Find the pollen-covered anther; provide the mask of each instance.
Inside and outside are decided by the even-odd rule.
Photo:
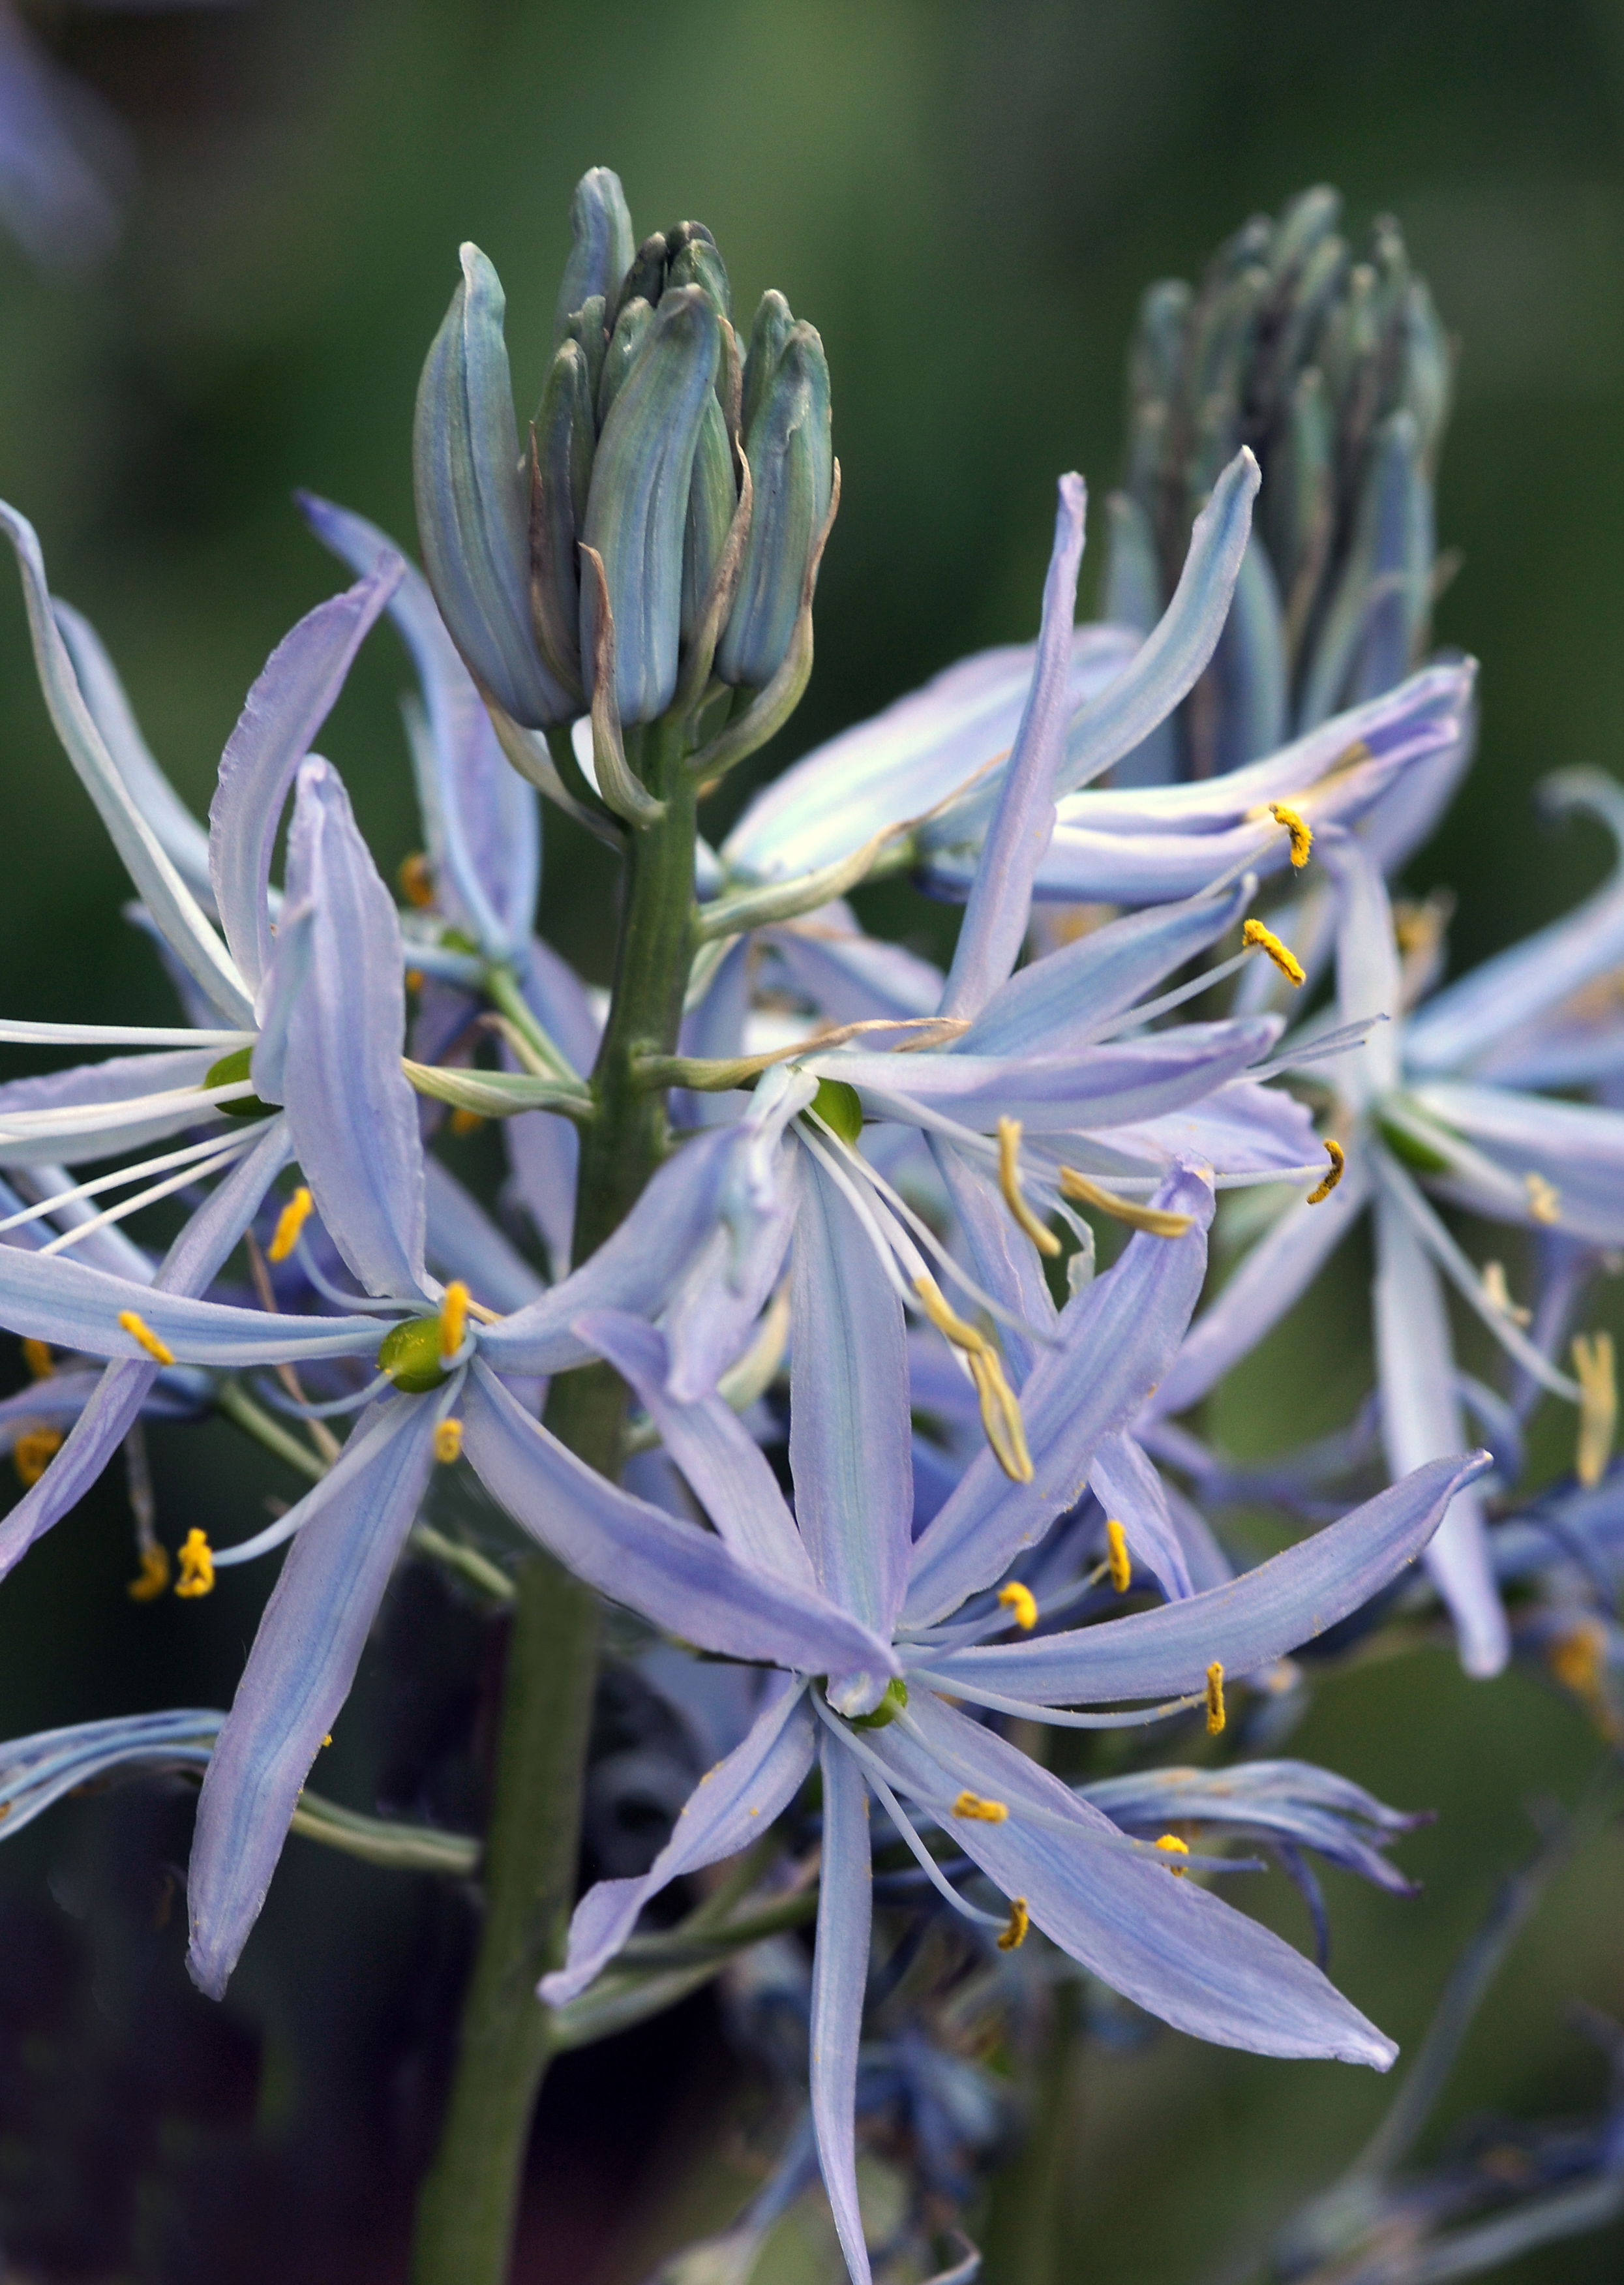
[[[281,1211],[267,1252],[269,1261],[279,1264],[291,1254],[313,1209],[313,1197],[307,1187],[300,1185]]]
[[[192,1527],[179,1550],[180,1575],[173,1590],[178,1598],[189,1599],[205,1596],[213,1590],[216,1582],[215,1561],[206,1534],[201,1528]]]
[[[1345,1169],[1346,1156],[1343,1146],[1332,1137],[1322,1137],[1322,1142],[1330,1162],[1328,1170],[1320,1182],[1306,1196],[1306,1202],[1309,1206],[1322,1202],[1338,1188]]]
[[[167,1549],[155,1542],[139,1549],[139,1574],[127,1583],[126,1592],[131,1599],[142,1603],[153,1601],[161,1595],[169,1585],[171,1573],[170,1559]]]
[[[1133,1566],[1123,1526],[1119,1519],[1111,1517],[1106,1523],[1107,1559],[1111,1584],[1116,1592],[1126,1595],[1132,1583]]]
[[[1187,1857],[1190,1854],[1188,1843],[1169,1832],[1158,1837],[1153,1847],[1171,1857]],[[1184,1877],[1185,1866],[1175,1862],[1169,1868],[1176,1877]]]
[[[434,1449],[436,1461],[444,1464],[451,1464],[460,1457],[463,1440],[463,1424],[460,1418],[450,1416],[436,1425],[434,1435]]]
[[[1030,1915],[1026,1898],[1011,1898],[1008,1922],[996,1939],[997,1949],[1008,1952],[1019,1948],[1024,1942],[1030,1928]]]
[[[1301,986],[1306,980],[1306,971],[1296,956],[1276,934],[1255,918],[1248,918],[1243,928],[1243,944],[1245,948],[1259,947],[1294,986]]]
[[[998,1119],[999,1171],[1000,1190],[1012,1218],[1041,1254],[1053,1258],[1062,1252],[1061,1241],[1041,1222],[1027,1203],[1021,1190],[1019,1174],[1019,1149],[1023,1130],[1021,1122],[1005,1116]]]
[[[1268,804],[1269,812],[1290,836],[1291,866],[1299,869],[1308,862],[1313,843],[1313,829],[1297,809],[1284,803],[1276,802]]]
[[[1607,1630],[1600,1619],[1586,1619],[1548,1644],[1545,1656],[1554,1679],[1585,1707],[1603,1735],[1617,1741],[1621,1728],[1619,1712],[1607,1689]]]
[[[1227,1718],[1224,1692],[1224,1669],[1221,1661],[1215,1661],[1207,1667],[1205,1676],[1205,1696],[1206,1724],[1208,1734],[1216,1736],[1225,1730]]]
[[[461,1280],[453,1280],[446,1287],[441,1307],[439,1321],[439,1348],[442,1365],[448,1366],[455,1360],[465,1341],[469,1304],[468,1288]]]
[[[132,1309],[121,1312],[118,1321],[120,1328],[136,1340],[141,1348],[155,1362],[163,1366],[173,1365],[176,1361],[172,1351],[146,1324],[143,1318]]]
[[[1561,1200],[1559,1190],[1537,1173],[1528,1172],[1524,1178],[1529,1213],[1533,1220],[1545,1226],[1557,1225],[1561,1217]]]
[[[485,1123],[482,1114],[459,1105],[452,1110],[450,1121],[451,1132],[458,1136],[466,1136],[478,1131]]]
[[[1006,1821],[1009,1814],[1008,1805],[1002,1802],[981,1796],[967,1789],[960,1792],[953,1805],[952,1815],[961,1819],[997,1824]]]
[[[23,1339],[20,1347],[24,1362],[32,1378],[37,1380],[51,1377],[56,1369],[50,1347],[46,1342],[33,1337]]]
[[[408,904],[420,909],[432,906],[435,898],[432,870],[426,854],[420,852],[407,856],[400,866],[397,877],[401,893]]]
[[[1022,1582],[1011,1582],[1000,1590],[998,1602],[1010,1610],[1016,1625],[1022,1630],[1029,1631],[1035,1627],[1039,1615],[1039,1606],[1031,1590]]]
[[[52,1427],[37,1427],[23,1431],[18,1435],[12,1448],[13,1464],[20,1480],[26,1488],[32,1488],[41,1478],[63,1441],[62,1434]]]
[[[1499,1260],[1488,1260],[1483,1267],[1480,1282],[1483,1294],[1489,1306],[1513,1324],[1526,1326],[1532,1323],[1533,1310],[1516,1304],[1511,1297],[1504,1267]]]
[[[1063,1166],[1059,1171],[1059,1185],[1063,1197],[1113,1218],[1137,1230],[1165,1239],[1174,1239],[1184,1236],[1193,1225],[1194,1217],[1188,1213],[1146,1205],[1112,1191],[1074,1169]]]
[[[1589,1489],[1601,1480],[1611,1456],[1616,1429],[1618,1404],[1613,1339],[1608,1331],[1599,1331],[1591,1335],[1575,1335],[1572,1344],[1572,1356],[1581,1394],[1574,1471],[1581,1486]]]
[[[959,1316],[949,1307],[933,1278],[924,1272],[913,1279],[914,1288],[930,1323],[965,1356],[977,1394],[984,1432],[1000,1466],[1013,1481],[1025,1482],[1032,1480],[1033,1471],[1018,1402],[1008,1383],[998,1351],[981,1331]]]

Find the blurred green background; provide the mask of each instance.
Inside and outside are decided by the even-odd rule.
[[[1355,232],[1393,209],[1463,349],[1439,530],[1464,559],[1438,631],[1484,660],[1482,758],[1412,884],[1455,883],[1457,964],[1548,917],[1601,876],[1605,854],[1588,828],[1537,829],[1529,789],[1560,764],[1624,762],[1624,6],[1589,0],[1210,5],[1200,0],[263,0],[219,12],[31,10],[52,49],[130,122],[141,169],[122,247],[92,274],[43,277],[0,244],[0,491],[36,522],[56,587],[91,615],[121,664],[154,749],[200,807],[247,686],[290,622],[340,582],[288,504],[306,483],[412,537],[408,440],[416,372],[472,236],[500,270],[520,399],[538,387],[571,184],[592,162],[619,169],[641,230],[694,214],[716,231],[744,310],[772,283],[821,327],[833,371],[844,502],[822,581],[813,688],[768,769],[972,648],[1033,632],[1056,472],[1079,467],[1101,499],[1117,476],[1124,342],[1143,284],[1196,269],[1221,234],[1315,179],[1341,185]],[[467,1928],[459,1901],[293,1846],[227,2007],[212,2011],[184,1983],[173,1870],[186,1849],[184,1806],[124,1796],[67,1805],[0,1855],[0,2234],[18,2279],[396,2280]],[[1166,2035],[1141,2054],[1088,2059],[1065,2157],[1067,2239],[1054,2276],[1105,2285],[1202,2280],[1352,2155],[1384,2100],[1367,2075],[1236,2057]],[[1401,1851],[1426,1892],[1408,1904],[1333,1881],[1337,1974],[1367,2013],[1409,2044],[1500,1872],[1526,1850],[1530,1797],[1573,1795],[1598,1749],[1578,1713],[1523,1674],[1468,1686],[1442,1653],[1331,1685],[1291,1747],[1441,1818]],[[131,1606],[128,1510],[112,1478],[23,1567],[0,1597],[0,1734],[162,1702],[224,1703],[253,1628],[257,1590],[239,1574],[205,1604]],[[126,884],[43,718],[11,575],[0,568],[0,967],[12,1014],[139,1020],[168,1009],[155,962],[116,915]],[[726,2072],[703,2004],[633,2050],[560,2074],[542,2120],[521,2273],[536,2285],[637,2285],[683,2145],[670,2096],[693,2114]],[[1624,2013],[1621,1849],[1603,1841],[1562,1876],[1474,2036],[1448,2111],[1581,2108],[1599,2094],[1600,2068],[1564,2017],[1573,1999]],[[327,1791],[365,1802],[403,1722],[427,1721],[470,1653],[463,1618],[404,1593],[321,1777]],[[1225,1424],[1237,1442],[1283,1441],[1345,1417],[1365,1380],[1357,1262],[1330,1309],[1298,1316],[1241,1380]],[[404,663],[386,635],[371,642],[325,738],[388,865],[415,841],[396,704]],[[153,1435],[165,1536],[291,1488],[212,1434]],[[606,959],[606,879],[597,857],[549,821],[546,932],[592,974]],[[1523,2283],[1618,2276],[1624,2228],[1505,2271]],[[897,897],[888,917],[927,941],[940,915]]]

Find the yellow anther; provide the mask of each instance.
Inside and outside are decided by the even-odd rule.
[[[425,980],[423,971],[415,968],[410,968],[404,971],[404,980],[406,990],[413,993],[417,993],[422,991]]]
[[[453,1463],[460,1457],[463,1437],[463,1423],[459,1417],[450,1417],[436,1425],[434,1436],[434,1449],[436,1461],[447,1464]]]
[[[1071,1168],[1063,1166],[1059,1171],[1059,1187],[1063,1196],[1151,1236],[1167,1239],[1181,1237],[1193,1225],[1194,1218],[1191,1214],[1145,1205],[1113,1192]]]
[[[449,1367],[461,1348],[465,1339],[469,1300],[468,1288],[461,1280],[454,1280],[446,1287],[441,1307],[439,1323],[439,1349],[441,1363]]]
[[[322,1742],[323,1748],[330,1747],[333,1743],[333,1734],[329,1732],[324,1736]]]
[[[1154,1845],[1157,1849],[1173,1857],[1189,1855],[1189,1844],[1172,1833],[1160,1835]],[[1175,1877],[1184,1877],[1184,1865],[1174,1863],[1170,1868]]]
[[[1572,1341],[1572,1357],[1581,1392],[1575,1464],[1575,1472],[1581,1485],[1588,1488],[1600,1481],[1611,1456],[1616,1426],[1618,1404],[1613,1339],[1609,1332],[1602,1331],[1589,1336],[1576,1335]]]
[[[1225,1729],[1227,1718],[1224,1694],[1224,1669],[1221,1661],[1215,1661],[1206,1668],[1205,1683],[1206,1725],[1209,1735],[1219,1735]]]
[[[312,1195],[307,1187],[300,1186],[282,1210],[268,1249],[268,1259],[273,1263],[280,1263],[292,1253],[304,1226],[313,1209]]]
[[[1548,1226],[1558,1223],[1561,1216],[1561,1197],[1557,1189],[1537,1173],[1528,1172],[1524,1177],[1530,1215],[1536,1221]]]
[[[1294,868],[1301,868],[1309,861],[1313,839],[1312,829],[1298,810],[1283,803],[1268,804],[1270,813],[1289,835],[1291,845],[1291,861]]]
[[[139,1550],[140,1574],[127,1583],[127,1592],[130,1598],[141,1603],[152,1601],[163,1593],[169,1582],[171,1567],[168,1550],[154,1542]]]
[[[1005,1822],[1009,1815],[1008,1805],[996,1800],[983,1797],[967,1789],[960,1792],[953,1803],[952,1813],[957,1818],[996,1824]]]
[[[152,1331],[139,1315],[131,1309],[121,1313],[118,1321],[120,1328],[133,1338],[145,1353],[161,1365],[169,1366],[175,1362],[174,1354],[162,1340]]]
[[[51,1377],[56,1370],[49,1344],[30,1336],[21,1341],[21,1355],[32,1378],[40,1379]]]
[[[1026,1899],[1020,1897],[1011,1899],[1008,1923],[996,1939],[997,1948],[1003,1951],[1010,1951],[1019,1948],[1024,1943],[1030,1928],[1030,1916]]]
[[[189,1599],[200,1598],[211,1592],[216,1583],[215,1562],[206,1535],[201,1528],[192,1527],[179,1551],[180,1575],[174,1590],[177,1597]]]
[[[1323,1202],[1339,1184],[1345,1168],[1346,1158],[1343,1146],[1333,1138],[1326,1137],[1322,1139],[1330,1161],[1329,1169],[1320,1182],[1306,1196],[1306,1203],[1311,1205]]]
[[[1294,986],[1301,986],[1306,979],[1306,972],[1296,956],[1276,934],[1255,918],[1248,918],[1243,929],[1243,942],[1245,948],[1259,947]]]
[[[1022,1193],[1019,1178],[1018,1155],[1023,1129],[1021,1122],[1003,1116],[998,1121],[1000,1187],[1012,1218],[1041,1253],[1055,1258],[1063,1252],[1060,1241],[1034,1214]]]
[[[1106,1521],[1106,1533],[1109,1570],[1112,1586],[1118,1594],[1126,1594],[1132,1583],[1133,1567],[1123,1524],[1113,1517]]]
[[[409,905],[424,909],[434,903],[435,892],[432,872],[427,858],[422,852],[416,852],[405,858],[399,868],[397,877],[402,894]]]
[[[1617,1742],[1620,1732],[1620,1715],[1607,1691],[1607,1632],[1600,1620],[1588,1618],[1547,1645],[1546,1658],[1555,1680],[1583,1704],[1603,1735]]]
[[[12,1457],[18,1477],[25,1488],[30,1488],[39,1480],[51,1459],[62,1445],[63,1438],[59,1432],[48,1426],[24,1430],[17,1436],[12,1449]]]
[[[1021,1630],[1031,1630],[1036,1624],[1039,1614],[1039,1605],[1030,1589],[1021,1582],[1011,1582],[1000,1590],[997,1599],[1000,1604],[1010,1609],[1016,1624]]]
[[[1008,1386],[999,1353],[984,1333],[952,1311],[933,1278],[923,1272],[912,1282],[929,1320],[966,1358],[977,1394],[983,1427],[998,1463],[1013,1481],[1025,1482],[1032,1480],[1033,1471],[1017,1400]]]
[[[1499,1260],[1491,1260],[1485,1263],[1481,1275],[1481,1287],[1485,1299],[1493,1308],[1512,1323],[1526,1327],[1532,1321],[1532,1311],[1513,1302],[1503,1266]]]
[[[452,1110],[450,1121],[451,1132],[458,1136],[465,1136],[478,1131],[485,1122],[482,1115],[465,1107],[460,1106]]]

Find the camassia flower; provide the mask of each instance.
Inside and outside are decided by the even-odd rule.
[[[1195,2035],[1275,2055],[1333,2055],[1385,2068],[1394,2051],[1305,1959],[1181,1874],[1204,1860],[1128,1836],[965,1709],[977,1705],[1065,1725],[1115,1727],[1203,1705],[1213,1730],[1225,1721],[1224,1690],[1360,1605],[1424,1547],[1455,1492],[1487,1465],[1487,1455],[1433,1464],[1321,1534],[1228,1584],[1105,1624],[1018,1638],[1039,1617],[1025,1590],[998,1591],[1011,1566],[1071,1505],[1096,1446],[1126,1422],[1173,1356],[1202,1279],[1212,1190],[1199,1172],[1179,1170],[1157,1194],[1157,1210],[1189,1217],[1181,1238],[1135,1235],[1118,1263],[1071,1300],[1022,1393],[1031,1475],[1013,1481],[985,1450],[917,1541],[914,1539],[905,1315],[847,1201],[836,1192],[797,1230],[792,1284],[790,1458],[794,1514],[757,1447],[726,1402],[673,1399],[662,1334],[619,1311],[583,1315],[577,1329],[629,1381],[721,1538],[757,1578],[826,1593],[885,1652],[842,1671],[808,1642],[743,1742],[702,1781],[646,1877],[600,1883],[577,1908],[566,1964],[542,1984],[554,2005],[580,1993],[627,1939],[644,1904],[674,1878],[745,1848],[820,1766],[824,1826],[813,2003],[812,2089],[822,2166],[851,2275],[868,2278],[853,2169],[852,2101],[870,1930],[870,1795],[946,1899],[972,1915],[920,1836],[914,1816],[935,1824],[1009,1899],[1005,1934],[1016,1944],[1032,1924],[1137,2003]],[[493,1490],[522,1518],[528,1425],[482,1365],[468,1410],[467,1441]],[[625,1496],[597,1480],[577,1484],[598,1512],[617,1512]],[[625,1579],[612,1590],[669,1627],[674,1621]]]

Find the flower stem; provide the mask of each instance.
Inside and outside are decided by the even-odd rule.
[[[576,1881],[583,1781],[596,1676],[599,1614],[596,1595],[539,1551],[518,1569],[485,1865],[485,1920],[463,2015],[453,2086],[441,2143],[420,2196],[412,2285],[506,2285],[535,2100],[556,2046],[550,2014],[535,1994],[538,1977],[561,1959]],[[651,724],[628,755],[666,811],[657,822],[631,836],[611,1003],[592,1085],[597,1113],[582,1133],[572,1259],[582,1263],[618,1226],[658,1166],[667,1146],[664,1095],[638,1083],[638,1058],[675,1049],[693,945],[695,797],[674,724]],[[546,1425],[584,1461],[612,1478],[619,1470],[626,1393],[617,1376],[602,1364],[558,1376],[548,1398]]]

